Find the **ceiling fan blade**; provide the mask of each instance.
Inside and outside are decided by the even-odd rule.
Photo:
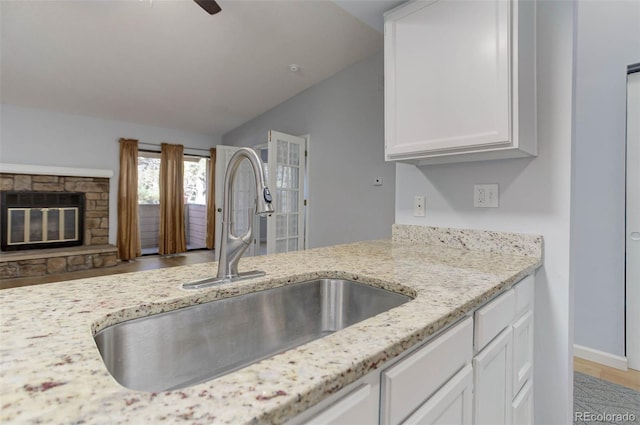
[[[218,5],[216,1],[212,0],[194,0],[195,2],[211,15],[213,15],[221,11],[221,7]]]

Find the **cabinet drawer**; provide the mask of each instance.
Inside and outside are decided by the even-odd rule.
[[[377,391],[374,391],[372,385],[366,383],[361,385],[352,392],[342,398],[333,405],[320,413],[305,423],[305,425],[323,425],[334,424],[339,425],[343,424],[364,425],[369,425],[378,422],[378,408],[377,403],[378,395]]]
[[[467,318],[462,322],[419,349],[382,373],[381,424],[397,425],[421,405],[455,374],[472,360],[473,323],[471,318]]]
[[[515,291],[512,289],[488,304],[475,312],[474,345],[476,352],[480,351],[485,346],[504,329],[512,323],[515,314],[516,302]]]
[[[533,310],[534,294],[534,277],[535,276],[531,275],[526,277],[519,282],[514,287],[516,298],[516,317],[519,317],[523,314],[530,310]]]

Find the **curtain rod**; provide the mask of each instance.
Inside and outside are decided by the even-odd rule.
[[[159,147],[162,145],[159,143],[146,142],[138,140],[138,144],[140,145],[155,146]],[[210,149],[197,148],[193,148],[185,146],[183,146],[184,151],[185,150],[192,150],[199,151],[210,152]]]

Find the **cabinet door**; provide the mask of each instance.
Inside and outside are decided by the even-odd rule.
[[[385,132],[387,160],[404,155],[463,149],[471,147],[475,149],[509,145],[510,101],[509,97],[510,49],[509,42],[511,1],[496,0],[464,2],[447,0],[414,2],[387,15],[385,25]]]
[[[512,405],[513,409],[513,425],[533,425],[533,382],[529,380],[514,400]]]
[[[529,311],[514,324],[513,327],[513,397],[517,394],[526,382],[531,379],[533,368],[533,312]]]
[[[437,424],[456,425],[466,425],[470,423],[472,414],[473,373],[471,365],[467,365],[459,372],[402,424],[405,425],[433,425]]]
[[[509,327],[501,333],[483,350],[473,359],[475,398],[474,396],[474,417],[473,424],[478,425],[506,425],[511,423],[512,403],[512,329]]]

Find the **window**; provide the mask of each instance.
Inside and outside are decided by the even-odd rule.
[[[160,225],[159,190],[160,152],[139,151],[138,162],[138,197],[142,255],[154,254],[158,253],[159,225]],[[184,156],[184,191],[185,213],[185,226],[187,245],[188,250],[206,248],[206,218],[207,170],[210,162],[209,158],[189,155]]]

